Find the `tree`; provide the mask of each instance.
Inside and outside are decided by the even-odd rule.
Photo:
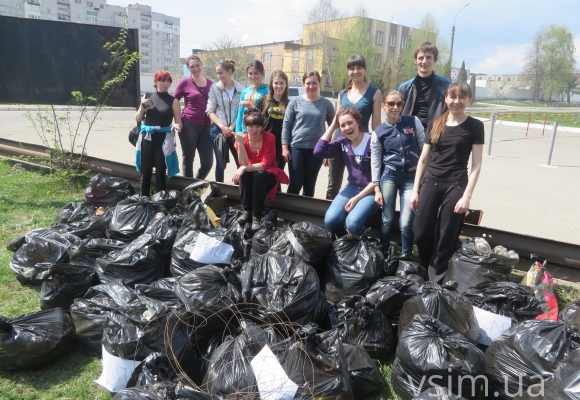
[[[565,77],[563,82],[564,86],[563,87],[567,97],[567,103],[570,103],[570,92],[580,86],[580,71],[576,71],[569,74]]]
[[[307,30],[309,37],[303,39],[303,43],[317,49],[322,61],[322,68],[329,77],[333,95],[335,95],[334,87],[335,75],[336,57],[339,50],[338,38],[342,37],[341,32],[343,25],[336,21],[345,16],[334,6],[333,0],[319,0],[308,13],[307,24],[312,24]]]
[[[544,59],[546,78],[543,82],[542,89],[550,101],[554,91],[564,89],[566,78],[573,73],[575,64],[574,53],[575,49],[574,42],[574,38],[571,32],[565,26],[557,26],[551,25],[548,29],[545,36],[545,40],[543,44]]]
[[[476,97],[476,78],[475,74],[472,74],[471,77],[470,81],[470,85],[472,92],[473,97],[473,101],[475,101]]]
[[[201,54],[204,64],[204,75],[217,79],[215,67],[219,61],[227,59],[236,61],[236,66],[233,78],[239,82],[243,82],[247,81],[245,69],[247,63],[254,59],[254,54],[249,51],[249,47],[244,46],[241,42],[224,35],[213,43],[212,45],[206,46],[205,50]]]
[[[465,66],[465,62],[463,60],[458,76],[458,81],[465,82],[467,83],[467,74]]]
[[[509,92],[512,86],[510,81],[494,81],[488,88],[488,92],[490,96],[494,97],[498,101],[498,105],[500,104],[500,100],[505,98]]]
[[[530,84],[533,91],[533,101],[538,100],[540,96],[540,92],[543,82],[545,74],[545,70],[543,56],[543,49],[545,34],[545,28],[541,28],[536,34],[532,43],[528,48],[526,54],[526,61],[521,75],[524,79],[526,81]]]

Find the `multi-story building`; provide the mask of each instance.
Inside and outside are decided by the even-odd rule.
[[[6,16],[59,21],[122,27],[123,16],[127,18],[129,28],[139,29],[139,50],[142,56],[140,63],[140,74],[152,74],[159,70],[164,70],[181,73],[180,56],[180,19],[151,11],[151,6],[135,4],[124,7],[107,4],[105,0],[0,0],[0,15]]]

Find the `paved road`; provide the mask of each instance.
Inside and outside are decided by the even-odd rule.
[[[580,244],[580,150],[580,134],[568,131],[564,128],[559,128],[551,167],[543,166],[546,162],[550,140],[549,136],[541,137],[541,129],[531,128],[529,135],[525,137],[525,127],[496,125],[493,138],[492,157],[484,156],[482,172],[472,200],[471,208],[484,210],[482,225],[490,227],[562,241]],[[128,132],[133,124],[134,111],[111,111],[102,112],[102,117],[94,127],[87,143],[88,153],[93,156],[130,164],[134,163],[134,149],[127,141]],[[32,143],[42,144],[30,122],[18,111],[0,111],[0,137]],[[324,198],[327,182],[327,171],[323,166],[318,179],[316,197]],[[226,171],[226,177],[231,177],[234,170],[231,163]],[[486,123],[486,143],[489,137],[489,123]],[[195,167],[200,166],[196,158]],[[484,154],[488,154],[486,144]],[[209,176],[214,177],[213,169]]]

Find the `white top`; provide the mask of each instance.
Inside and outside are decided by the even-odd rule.
[[[355,155],[355,159],[360,165],[360,163],[364,157],[367,144],[370,139],[370,135],[365,134],[359,145],[355,148],[353,146],[353,151]]]
[[[234,97],[233,96],[236,90],[235,85],[231,90],[225,89],[226,92],[230,98],[230,99]]]

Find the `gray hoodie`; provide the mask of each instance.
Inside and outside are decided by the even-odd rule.
[[[209,93],[206,110],[206,114],[209,116],[211,112],[215,113],[222,123],[230,127],[235,127],[241,92],[245,88],[235,80],[233,80],[235,91],[231,101],[224,87],[223,83],[219,81],[211,86]]]

